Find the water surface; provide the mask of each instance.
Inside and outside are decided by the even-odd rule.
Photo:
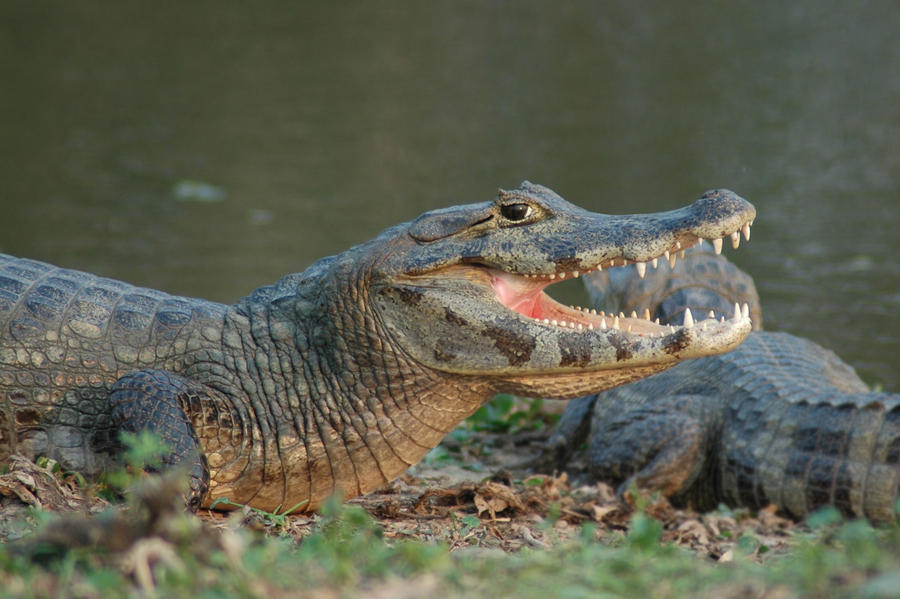
[[[900,43],[900,9],[896,3],[777,2],[637,3],[454,2],[450,3],[286,3],[225,10],[216,2],[141,7],[89,3],[4,3],[0,8],[0,121],[3,142],[0,148],[0,250],[181,293],[228,301],[434,207],[490,199],[498,186],[513,187],[524,178],[548,185],[575,203],[604,213],[665,210],[690,202],[709,187],[728,186],[755,203],[760,213],[749,245],[728,255],[754,275],[762,295],[767,327],[801,334],[835,350],[871,383],[899,392],[900,305]],[[201,181],[223,192],[217,202],[183,201],[172,190],[185,181]]]

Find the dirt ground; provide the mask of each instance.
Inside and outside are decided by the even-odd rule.
[[[469,547],[515,551],[524,547],[541,548],[564,542],[581,531],[583,523],[594,522],[598,539],[613,544],[623,541],[635,508],[617,498],[613,489],[603,483],[581,484],[577,460],[571,473],[542,473],[513,468],[538,452],[545,435],[526,431],[515,435],[478,432],[461,444],[449,439],[439,453],[442,459],[428,459],[377,492],[350,501],[368,511],[382,526],[386,539],[413,539],[448,542],[452,550]],[[663,524],[663,541],[686,547],[712,560],[727,561],[733,558],[737,539],[748,533],[756,537],[757,547],[776,552],[790,545],[790,532],[798,525],[766,509],[753,514],[742,510],[702,513],[672,507],[663,497],[642,497],[643,510]],[[63,477],[22,458],[14,459],[8,473],[0,476],[0,537],[15,539],[28,529],[29,505],[56,512],[88,514],[104,511],[110,504],[85,489],[74,476]],[[165,480],[135,494],[149,507],[150,519],[128,517],[123,509],[121,517],[89,518],[71,516],[49,533],[62,547],[94,542],[124,544],[150,534],[171,507],[171,497],[177,494]],[[279,519],[278,529],[302,537],[313,529],[317,516],[301,514]],[[214,528],[233,526],[236,516],[203,510],[198,516]],[[264,529],[274,527],[273,520],[244,509],[240,525]]]

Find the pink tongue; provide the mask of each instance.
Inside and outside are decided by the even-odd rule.
[[[510,275],[501,271],[492,271],[492,284],[499,299],[506,307],[531,318],[540,319],[544,317],[542,312],[540,299],[543,289],[547,286],[548,282],[533,281]]]

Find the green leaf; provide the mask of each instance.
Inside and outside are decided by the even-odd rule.
[[[460,519],[460,521],[463,525],[468,526],[473,528],[479,526],[481,522],[480,518],[474,515],[468,515]]]
[[[755,536],[748,533],[740,536],[737,541],[736,548],[738,555],[749,556],[753,554],[759,546],[759,542]]]
[[[649,551],[659,547],[663,529],[661,523],[643,512],[636,512],[632,518],[631,527],[626,538],[631,547],[640,551]]]
[[[841,522],[843,518],[839,511],[833,506],[826,506],[814,512],[807,517],[807,525],[812,529],[827,527]]]

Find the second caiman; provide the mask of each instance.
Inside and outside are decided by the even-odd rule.
[[[462,420],[498,391],[545,397],[573,398],[639,379],[690,358],[726,352],[740,344],[752,327],[747,315],[669,328],[636,318],[606,319],[558,304],[543,292],[547,285],[593,271],[635,263],[642,268],[705,239],[748,233],[756,212],[752,205],[727,190],[710,191],[688,207],[652,215],[614,216],[592,213],[571,205],[547,188],[526,182],[490,201],[433,211],[385,231],[371,241],[315,263],[302,273],[290,274],[230,305],[172,295],[26,259],[0,256],[0,463],[14,453],[50,456],[67,468],[91,474],[104,469],[119,450],[119,431],[158,432],[172,450],[165,463],[185,465],[190,474],[189,506],[205,508],[221,498],[267,510],[316,507],[336,491],[348,498],[378,488],[417,462]]]
[[[731,314],[736,301],[748,305],[755,331],[733,352],[684,362],[669,370],[637,382],[570,402],[552,438],[541,466],[548,470],[562,468],[576,449],[587,439],[586,459],[590,477],[619,485],[620,495],[632,489],[659,490],[675,503],[709,511],[721,503],[738,507],[763,508],[772,506],[795,518],[802,518],[825,506],[833,506],[847,517],[865,517],[876,522],[896,522],[900,492],[900,394],[870,390],[850,366],[828,349],[788,333],[763,331],[759,298],[752,278],[717,253],[721,247],[692,250],[672,269],[662,267],[642,278],[633,266],[583,278],[598,308],[619,311],[645,305],[663,324]]]

